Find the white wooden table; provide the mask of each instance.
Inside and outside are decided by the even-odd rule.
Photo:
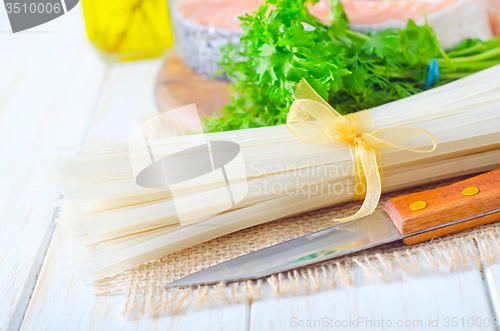
[[[40,160],[55,155],[57,149],[64,146],[126,139],[129,131],[139,120],[157,112],[153,100],[153,84],[161,63],[161,59],[107,65],[86,40],[80,7],[63,17],[25,33],[14,34],[2,32],[8,30],[5,13],[0,11],[0,198],[0,330],[165,330],[220,330],[373,329],[401,329],[406,326],[413,330],[445,330],[496,329],[484,325],[485,319],[495,317],[500,311],[500,265],[484,265],[479,269],[445,272],[424,265],[418,273],[397,272],[386,280],[368,281],[362,272],[355,270],[356,286],[347,286],[293,298],[279,298],[268,295],[258,302],[210,309],[193,309],[180,316],[123,320],[120,313],[126,298],[122,295],[96,297],[91,294],[91,288],[83,286],[69,262],[79,252],[62,235],[54,224],[55,209],[52,204],[60,195],[53,185],[34,186],[36,163]]]

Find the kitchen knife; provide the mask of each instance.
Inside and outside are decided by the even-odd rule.
[[[427,191],[405,195],[390,199],[385,205],[385,210],[353,221],[335,226],[247,254],[242,256],[197,272],[166,285],[166,287],[176,287],[211,284],[261,278],[273,274],[320,262],[383,244],[401,240],[408,245],[414,244],[481,225],[500,220],[500,169],[492,171],[445,187]]]

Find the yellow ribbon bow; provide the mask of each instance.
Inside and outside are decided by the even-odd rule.
[[[372,121],[368,111],[364,111],[353,114],[342,116],[332,107],[307,83],[304,79],[297,87],[294,96],[295,100],[290,109],[287,119],[287,127],[290,132],[307,144],[319,144],[329,142],[345,142],[349,143],[353,160],[356,184],[366,184],[364,201],[360,209],[352,216],[337,220],[343,222],[347,222],[373,213],[377,206],[382,192],[382,181],[380,161],[378,157],[381,148],[399,148],[419,153],[426,153],[434,151],[437,146],[437,142],[433,135],[424,130],[416,128],[397,126],[388,127],[374,130]],[[410,148],[397,143],[413,138],[422,134],[429,135],[433,143],[433,148],[429,150]],[[356,194],[356,199],[362,199],[363,195]]]

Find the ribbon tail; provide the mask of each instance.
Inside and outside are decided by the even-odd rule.
[[[359,148],[357,150],[366,178],[367,187],[366,188],[366,196],[360,209],[353,215],[347,218],[335,219],[337,221],[345,223],[372,214],[378,205],[382,191],[382,184],[380,174],[378,170],[376,150],[372,148]]]
[[[366,192],[365,187],[366,179],[361,160],[359,153],[359,149],[357,145],[353,144],[350,144],[351,154],[353,161],[353,165],[355,177],[355,200],[362,200],[366,197]],[[358,187],[362,187],[363,189],[360,193],[357,189]]]

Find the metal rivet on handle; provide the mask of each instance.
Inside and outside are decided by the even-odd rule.
[[[410,204],[410,209],[414,210],[415,211],[423,209],[427,207],[427,203],[423,201],[417,201]]]
[[[462,194],[466,196],[471,196],[475,195],[479,193],[479,189],[476,187],[468,187],[462,190]]]

